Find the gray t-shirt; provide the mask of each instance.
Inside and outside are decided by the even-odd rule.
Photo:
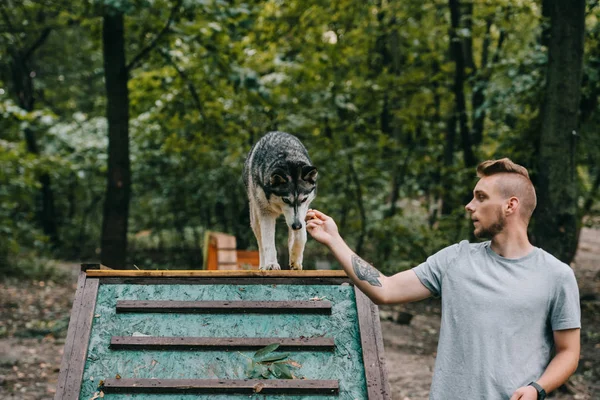
[[[580,327],[580,312],[578,286],[572,269],[538,247],[521,259],[507,259],[491,251],[490,242],[474,244],[463,241],[438,252],[413,269],[420,280],[435,296],[442,296],[442,319],[434,373],[430,394],[432,400],[453,399],[509,399],[516,389],[538,379],[545,370],[551,359],[554,346],[553,331]]]

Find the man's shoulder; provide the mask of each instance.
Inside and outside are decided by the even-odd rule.
[[[489,244],[489,241],[480,243],[471,243],[467,240],[463,240],[459,242],[448,246],[440,250],[433,256],[438,259],[444,259],[448,261],[452,261],[458,259],[466,257],[475,256],[486,252],[486,248]]]
[[[560,274],[558,275],[572,274],[573,270],[570,266],[557,258],[548,252],[540,248],[535,247],[539,257],[538,259],[544,266],[547,271],[551,273]]]
[[[487,247],[489,247],[490,241],[479,242],[473,243],[467,240],[463,240],[456,244],[458,253],[459,252],[478,253],[483,251],[485,252]]]

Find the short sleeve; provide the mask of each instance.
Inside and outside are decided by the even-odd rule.
[[[554,297],[551,302],[550,318],[552,330],[559,330],[581,328],[580,313],[579,292],[578,287],[574,273],[572,269],[567,267],[566,271],[556,283],[556,287]]]
[[[427,258],[427,260],[413,269],[421,283],[436,297],[440,297],[442,292],[442,281],[447,268],[456,258],[459,250],[459,244],[455,244],[441,250],[433,255]]]

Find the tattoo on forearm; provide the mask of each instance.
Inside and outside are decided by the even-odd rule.
[[[378,278],[379,278],[380,274],[375,268],[362,259],[353,253],[351,257],[353,269],[357,277],[361,280],[367,281],[369,283],[373,286],[381,287],[382,285]]]

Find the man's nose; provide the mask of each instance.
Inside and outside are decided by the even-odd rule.
[[[474,210],[472,206],[472,201],[468,203],[465,207],[466,211],[470,212],[471,214]]]

